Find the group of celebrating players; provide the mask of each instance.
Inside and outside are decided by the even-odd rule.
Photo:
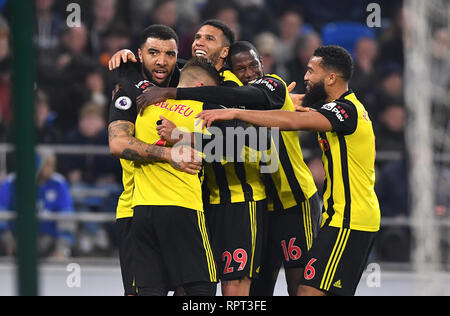
[[[198,28],[192,46],[192,59],[184,63],[177,59],[178,36],[171,28],[161,25],[152,25],[143,31],[137,57],[129,50],[119,51],[110,61],[110,70],[114,70],[117,82],[110,108],[109,137],[111,153],[121,159],[124,189],[117,206],[117,229],[122,276],[126,295],[163,296],[174,290],[176,295],[215,296],[219,280],[223,296],[272,296],[280,268],[284,266],[289,295],[354,295],[380,224],[380,211],[374,189],[375,140],[369,115],[348,86],[353,71],[353,61],[348,52],[337,46],[321,46],[311,58],[305,78],[307,92],[305,96],[289,94],[293,88],[276,75],[264,74],[262,61],[256,48],[250,42],[236,41],[229,26],[217,20],[208,20]],[[318,131],[326,176],[322,208],[312,175],[303,158],[298,130]],[[255,146],[248,139],[250,129],[267,129],[267,137],[259,137]],[[268,161],[276,161],[276,168],[262,172]],[[231,151],[225,149],[230,141],[242,145],[233,146]]]

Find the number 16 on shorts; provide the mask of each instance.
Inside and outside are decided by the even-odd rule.
[[[281,245],[284,256],[285,261],[288,262],[292,260],[292,261],[296,261],[300,259],[302,255],[302,253],[301,248],[295,245],[295,243],[297,239],[295,238],[291,238],[288,243],[284,240],[281,241]]]

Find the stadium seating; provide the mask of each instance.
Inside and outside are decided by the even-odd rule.
[[[343,21],[341,22],[337,22],[329,23],[323,26],[322,31],[322,39],[324,45],[339,45],[345,48],[353,55],[354,48],[356,43],[360,38],[364,37],[375,38],[376,35],[374,30],[361,23],[353,22]]]

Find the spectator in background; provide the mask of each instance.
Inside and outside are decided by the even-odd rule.
[[[380,115],[387,105],[391,103],[403,104],[404,100],[403,89],[403,75],[401,67],[397,64],[389,63],[385,63],[379,66],[380,72],[375,81],[377,85],[372,85],[372,90],[374,102],[369,104],[367,109],[369,113],[374,120],[374,126],[376,127],[380,122]]]
[[[192,44],[198,24],[198,20],[194,22],[188,18],[180,11],[182,6],[179,0],[155,0],[149,15],[143,24],[146,27],[153,24],[160,24],[168,26],[175,30],[180,39],[179,52],[178,57],[184,59],[191,59]]]
[[[188,20],[192,22],[197,22],[194,24],[198,25],[200,22],[201,9],[205,6],[208,1],[209,0],[176,0],[179,10],[180,18],[183,20]]]
[[[119,50],[125,48],[130,47],[132,43],[131,40],[131,35],[127,28],[124,24],[118,23],[112,26],[106,32],[104,36],[103,43],[103,48],[99,59],[100,63],[103,67],[108,67],[108,62],[114,53]]]
[[[107,183],[118,183],[118,179],[120,175],[120,166],[114,157],[94,156],[86,153],[85,155],[66,157],[61,161],[62,165],[62,169],[66,175],[71,185],[80,184],[93,185]],[[103,106],[93,103],[87,103],[81,109],[78,122],[78,127],[73,129],[67,133],[64,139],[64,144],[81,145],[97,145],[108,146],[108,138],[106,126],[105,111]]]
[[[87,56],[88,54],[87,50],[88,40],[88,36],[89,32],[86,26],[83,24],[79,27],[67,27],[62,34],[62,38],[61,39],[63,47],[69,54],[76,56],[84,55]],[[61,60],[59,63],[63,63]]]
[[[442,168],[442,170],[437,176],[437,182],[435,187],[436,189],[436,215],[440,216],[444,216],[448,217],[450,215],[449,211],[450,203],[450,197],[447,192],[450,192],[450,168],[449,167],[445,168]]]
[[[255,46],[260,54],[262,60],[265,73],[270,74],[279,74],[276,58],[276,51],[278,44],[278,39],[273,33],[269,32],[264,32],[257,35],[254,40]]]
[[[131,30],[133,33],[137,34],[142,30],[154,4],[155,0],[130,0],[126,2],[128,2],[130,7],[130,12]]]
[[[405,142],[404,129],[405,113],[404,106],[401,104],[391,103],[386,105],[386,106],[379,116],[379,123],[376,128],[375,132],[377,139],[376,140],[377,151],[400,151],[404,150]]]
[[[377,180],[375,188],[379,201],[382,212],[382,217],[391,219],[400,218],[400,219],[409,217],[408,176],[407,163],[405,157],[400,160],[388,163],[380,169],[377,175]],[[410,251],[410,231],[408,227],[397,227],[383,227],[379,234],[375,249],[376,249],[379,259],[385,261],[401,262],[409,260]]]
[[[408,176],[406,159],[400,159],[402,160],[390,162],[380,169],[377,175],[376,191],[379,199],[380,206],[382,210],[382,217],[409,217],[408,198],[408,182],[407,180]]]
[[[35,0],[36,14],[36,25],[35,30],[34,41],[38,49],[46,50],[56,48],[59,44],[60,33],[63,29],[64,25],[64,21],[53,9],[54,4],[54,0]]]
[[[277,28],[276,26],[278,17],[267,5],[267,0],[240,0],[239,3],[241,15],[240,23],[241,23],[241,40],[253,41],[257,34],[268,32],[273,33],[277,33]]]
[[[362,38],[357,41],[354,51],[354,55],[355,65],[353,78],[351,82],[351,88],[359,92],[359,96],[364,104],[366,104],[366,108],[371,116],[375,113],[370,112],[376,105],[375,97],[373,91],[373,86],[376,81],[377,77],[376,69],[377,63],[378,46],[376,40],[371,38]]]
[[[36,140],[38,144],[58,144],[62,143],[62,133],[59,128],[55,124],[55,114],[51,110],[49,102],[48,97],[41,89],[36,93],[35,102],[35,112],[36,136]]]
[[[408,167],[408,161],[405,151],[400,160],[386,163],[379,171],[377,175],[377,182],[375,187],[379,200],[383,218],[396,219],[405,219],[410,217],[410,207]],[[381,231],[376,248],[379,258],[384,261],[402,262],[410,260],[410,253],[411,233],[409,227],[384,227]],[[450,169],[443,168],[441,173],[437,174],[435,186],[436,190],[435,194],[435,214],[438,221],[448,218],[448,204],[449,206],[448,194],[450,187]],[[448,239],[441,240],[444,246],[448,246]]]
[[[278,35],[280,40],[277,53],[277,58],[278,62],[283,64],[291,60],[294,56],[294,50],[295,44],[298,38],[302,33],[303,18],[300,12],[294,9],[286,9],[281,15],[279,19],[278,30]]]
[[[105,35],[104,40],[104,47],[101,55],[99,59],[99,65],[88,74],[86,80],[86,86],[89,91],[91,96],[89,99],[98,104],[105,105],[108,103],[111,93],[115,88],[116,83],[113,77],[109,75],[108,66],[108,62],[114,53],[124,48],[131,47],[132,44],[131,35],[127,27],[121,23],[117,23],[110,28]]]
[[[175,0],[156,0],[152,9],[150,13],[151,14],[150,19],[145,25],[158,24],[162,24],[170,27],[178,32],[183,31],[179,29],[178,20],[178,9],[177,4]]]
[[[217,10],[212,18],[219,20],[223,22],[231,28],[235,35],[235,40],[237,41],[241,39],[241,33],[242,29],[239,21],[239,17],[240,13],[238,5],[232,1],[228,1],[226,2],[220,2],[223,3]]]
[[[380,82],[381,84],[381,97],[385,96],[383,97],[398,99],[403,99],[403,76],[402,69],[398,65],[394,64],[386,64],[385,69]]]
[[[402,7],[396,11],[396,12],[391,20],[391,24],[389,28],[384,31],[381,35],[379,39],[380,46],[379,57],[383,62],[388,63],[394,63],[400,65],[402,68],[404,64],[404,50],[403,33],[405,26],[405,11]]]
[[[432,52],[433,58],[438,60],[441,61],[445,61],[448,57],[450,53],[450,34],[447,28],[440,28],[434,32],[433,37],[433,43]]]
[[[313,54],[316,49],[322,45],[322,41],[320,35],[315,32],[309,32],[305,34],[298,37],[294,46],[294,57],[286,63],[285,63],[283,68],[286,73],[286,77],[288,82],[294,81],[298,83],[294,91],[296,93],[300,93],[302,94],[306,92],[304,84],[304,75],[307,71],[306,68],[310,58]]]
[[[375,64],[377,56],[377,44],[375,39],[363,37],[358,40],[356,44],[354,52],[355,56],[356,66],[355,64],[356,69],[360,71],[363,75],[370,74],[374,74],[375,70]]]
[[[56,158],[54,154],[50,152],[44,152],[37,156],[37,209],[40,214],[64,214],[69,215],[73,213],[73,205],[67,182],[63,176],[55,172],[56,164]],[[73,224],[67,222],[47,221],[41,221],[39,226],[38,247],[38,252],[40,256],[58,258],[67,258],[71,255],[71,251],[75,241],[74,236],[74,228]],[[15,211],[15,175],[11,174],[3,183],[0,187],[0,211]],[[0,222],[0,247],[3,251],[4,255],[13,255],[15,251],[15,242],[13,237],[14,225],[10,223]]]
[[[92,154],[83,154],[76,156],[66,156],[61,159],[61,166],[70,183],[75,205],[78,211],[93,212],[111,212],[121,192],[119,182],[121,174],[120,162],[112,156],[96,156]],[[64,143],[72,145],[96,145],[107,146],[108,142],[105,114],[105,107],[94,103],[88,102],[82,108],[79,116],[78,127],[72,130],[66,135]],[[84,223],[80,229],[79,240],[75,247],[77,255],[107,254],[109,252],[110,240],[107,231],[107,226],[97,223]]]
[[[62,130],[67,130],[77,125],[76,119],[79,111],[79,105],[85,103],[90,97],[91,91],[86,88],[86,77],[96,66],[95,60],[87,53],[88,37],[88,31],[86,26],[82,23],[81,27],[66,28],[61,35],[61,44],[59,48],[51,52],[40,52],[38,59],[38,67],[37,78],[39,86],[49,94],[50,103],[57,116],[57,124]]]
[[[450,33],[448,29],[444,28],[440,28],[435,31],[433,35],[432,54],[431,73],[431,77],[438,82],[442,82],[441,86],[448,89],[440,91],[436,91],[433,95],[436,100],[433,100],[433,102],[445,107],[445,104],[442,104],[445,99],[444,95],[450,90],[450,75],[449,77],[450,69],[449,57],[450,55]]]
[[[87,94],[88,100],[99,105],[104,106],[108,103],[108,99],[105,94],[105,91],[112,91],[114,87],[113,88],[112,83],[108,88],[108,89],[104,86],[106,85],[105,80],[105,75],[103,70],[101,67],[97,67],[88,72],[85,81],[85,86]]]
[[[90,51],[93,57],[98,58],[103,50],[104,37],[113,24],[118,22],[117,11],[117,0],[92,0],[92,19],[89,25],[89,37]]]

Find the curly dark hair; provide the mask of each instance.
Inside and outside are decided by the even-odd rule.
[[[346,81],[350,81],[353,75],[354,66],[353,59],[351,55],[347,50],[342,47],[334,45],[327,46],[322,46],[316,49],[313,55],[317,57],[321,57],[322,61],[321,65],[325,68],[334,70],[340,73]]]
[[[221,30],[225,39],[225,46],[229,46],[233,44],[235,41],[235,35],[231,28],[220,20],[212,19],[211,19],[204,22],[200,25],[199,29],[204,26],[207,25],[212,26],[216,28]]]

